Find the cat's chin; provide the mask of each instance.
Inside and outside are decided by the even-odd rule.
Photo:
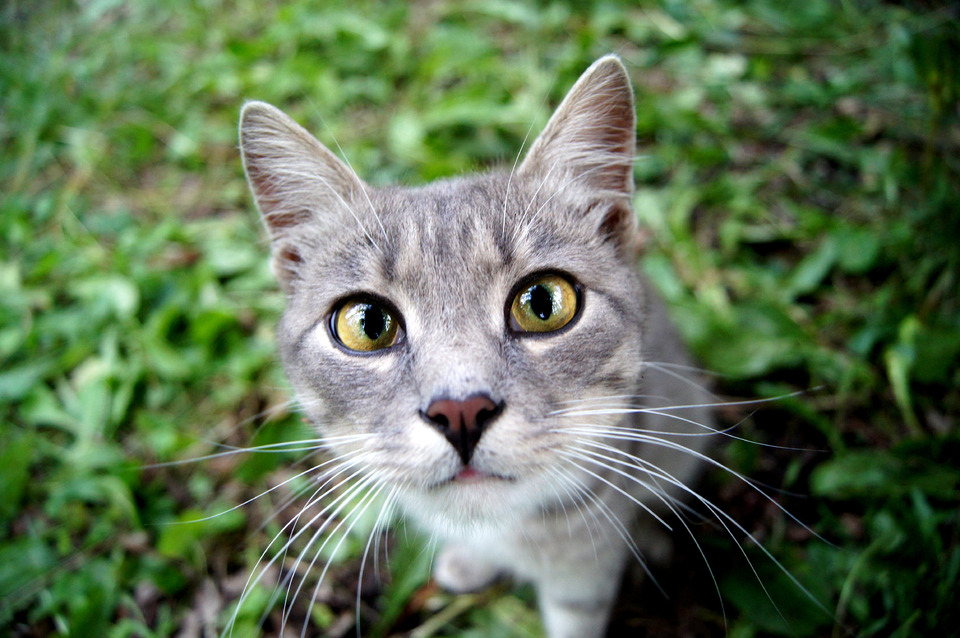
[[[462,536],[503,530],[520,523],[525,516],[542,506],[538,499],[531,497],[538,492],[523,481],[493,474],[467,467],[459,471],[448,479],[426,489],[410,490],[401,497],[401,502],[406,513],[426,528],[439,533],[443,536]]]

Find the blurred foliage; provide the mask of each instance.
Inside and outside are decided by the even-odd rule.
[[[536,132],[579,73],[600,54],[618,52],[636,85],[639,140],[636,209],[651,235],[643,268],[668,301],[691,346],[728,396],[772,397],[803,390],[756,413],[741,434],[770,448],[734,441],[720,453],[724,463],[779,490],[772,495],[810,527],[801,527],[737,480],[714,473],[703,490],[761,540],[777,562],[747,545],[759,581],[720,531],[705,528],[700,536],[723,595],[718,599],[705,566],[677,558],[675,599],[644,589],[655,602],[638,614],[618,612],[612,634],[669,636],[694,622],[699,636],[957,636],[960,580],[960,295],[960,63],[960,19],[950,3],[847,1],[699,0],[560,2],[226,2],[12,1],[0,7],[0,631],[12,635],[164,636],[224,625],[252,567],[281,525],[270,517],[286,508],[281,489],[238,509],[230,508],[297,474],[294,453],[205,455],[303,437],[274,354],[271,331],[283,302],[269,275],[264,241],[244,186],[236,149],[235,118],[244,99],[264,99],[280,106],[327,142],[337,141],[358,172],[374,183],[419,182],[512,161],[531,127]],[[434,590],[420,544],[402,537],[392,546],[393,577],[355,604],[359,559],[367,539],[358,533],[335,563],[329,591],[306,613],[331,636],[351,633],[356,610],[373,635],[538,635],[530,591],[506,589],[455,599]],[[236,618],[238,636],[276,627],[278,604],[267,585],[254,589]],[[722,415],[734,424],[746,416],[733,408]]]

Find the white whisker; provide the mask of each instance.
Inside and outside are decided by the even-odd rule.
[[[321,439],[317,440],[267,444],[261,446],[229,448],[225,451],[180,460],[155,463],[141,466],[145,469],[150,469],[179,466],[194,463],[245,453],[292,452],[313,451],[326,447]],[[291,450],[284,449],[285,446],[292,446]],[[299,445],[304,446],[297,448],[293,445]],[[308,446],[307,443],[315,443]],[[220,445],[217,447],[229,447]]]
[[[366,492],[350,513],[331,531],[321,545],[315,551],[314,558],[308,566],[300,585],[294,595],[295,600],[299,595],[300,589],[305,582],[306,574],[311,571],[316,560],[330,539],[334,537],[340,527],[352,516],[353,520],[342,533],[338,542],[332,551],[318,579],[311,596],[301,633],[301,638],[305,637],[309,619],[321,585],[331,565],[332,560],[337,554],[353,529],[370,506],[377,498],[386,485],[385,480],[379,479],[374,484],[371,491]]]
[[[536,198],[540,191],[546,184],[549,178],[549,177],[558,165],[559,160],[554,162],[542,179],[539,185],[531,197],[527,206],[524,210],[515,226],[514,237],[516,237],[518,231],[525,231],[525,222],[528,212],[535,202]]]
[[[342,464],[326,470],[320,475],[311,479],[320,484],[313,492],[316,494],[339,475],[358,464],[361,461],[353,461],[349,464],[344,464],[342,461],[350,455],[360,454],[358,452],[345,453],[336,458],[326,462],[322,465],[333,462]],[[258,527],[258,531],[264,529],[268,523],[278,517],[282,511],[286,509],[292,502],[303,496],[311,487],[305,486],[299,490],[295,490],[286,498],[276,505],[274,514],[266,518]],[[300,513],[296,518],[300,516],[306,508],[312,505],[313,501],[308,499],[307,503],[302,507]]]
[[[288,602],[296,600],[313,563],[311,562],[292,597],[290,595],[290,588],[305,554],[319,537],[324,534],[333,521],[338,521],[314,556],[314,561],[329,540],[351,515],[349,514],[344,518],[340,518],[340,513],[359,495],[362,502],[369,493],[365,490],[370,484],[376,482],[376,477],[369,474],[347,488],[344,493],[308,521],[301,530],[290,537],[281,548],[281,553],[285,554],[299,536],[311,528],[326,512],[330,507],[339,501],[313,533],[297,556],[286,580],[285,600],[280,624],[284,627],[292,609]],[[311,502],[322,500],[312,498]],[[351,513],[357,508],[355,504]],[[311,505],[308,503],[304,510]],[[299,519],[299,514],[295,519]]]
[[[583,460],[591,462],[630,479],[643,488],[650,489],[647,483],[638,479],[632,475],[610,465],[609,463],[639,468],[647,474],[656,476],[679,488],[705,506],[712,512],[737,546],[764,592],[773,606],[781,613],[744,548],[727,524],[728,521],[756,545],[808,596],[812,596],[769,551],[760,544],[753,535],[717,506],[683,483],[659,468],[622,450],[607,446],[610,451],[628,457],[632,463],[601,454],[583,450],[584,455]],[[590,456],[597,457],[591,461]],[[695,545],[700,546],[694,538]]]
[[[177,521],[166,523],[169,525],[180,525],[196,523],[211,520],[219,517],[243,507],[265,496],[306,475],[314,472],[329,464],[339,460],[340,459],[331,459],[318,465],[313,466],[287,479],[276,485],[265,490],[241,503],[222,511],[212,515],[187,521]]]
[[[627,529],[623,522],[611,511],[609,506],[597,495],[569,472],[560,468],[571,482],[577,487],[579,492],[587,497],[597,507],[626,545],[631,554],[641,565],[646,572],[647,570],[646,562],[640,552],[635,540]],[[591,509],[591,514],[597,527],[598,533],[600,528],[596,515]],[[573,463],[580,471],[586,471],[583,467]],[[595,544],[593,552],[597,552]],[[591,533],[591,540],[594,540]]]
[[[647,361],[643,361],[642,368],[649,368],[691,387],[699,391],[708,396],[716,398],[715,394],[708,390],[707,386],[686,375],[680,374],[677,370],[702,374],[700,370],[692,366],[685,366],[677,364],[666,364],[661,362]]]
[[[354,169],[347,155],[339,143],[331,128],[318,110],[314,109],[315,113],[330,136],[339,152],[340,157],[350,170],[351,178],[355,181],[358,188],[364,196],[372,214],[378,225],[382,235],[386,240],[387,234],[385,229],[375,207],[370,198],[364,183]]]
[[[362,474],[362,470],[356,470],[351,474],[329,489],[324,489],[334,478],[360,462],[359,458],[343,468],[319,487],[314,494],[303,507],[298,515],[285,524],[263,551],[258,559],[245,584],[243,590],[228,624],[229,634],[232,635],[232,630],[237,618],[239,611],[250,592],[260,581],[271,566],[277,562],[277,556],[271,559],[261,568],[264,559],[279,537],[289,528],[295,529],[302,514],[315,503],[323,499],[329,494],[341,486],[348,484],[355,478]],[[283,545],[280,549],[281,554],[320,517],[341,501],[349,496],[356,487],[356,483],[330,502],[299,531],[295,532]]]
[[[645,482],[641,482],[631,475],[625,475],[659,499],[673,514],[686,531],[704,562],[715,588],[724,618],[726,617],[722,595],[716,577],[704,550],[686,521],[677,508],[690,509],[685,504],[668,494],[663,489],[650,490],[650,486]],[[587,442],[581,444],[601,449],[627,457],[633,464],[599,454],[595,455],[605,461],[631,466],[641,470],[655,481],[659,478],[679,488],[685,492],[694,492],[687,485],[677,479],[673,475],[650,463],[642,460],[618,448],[603,444]],[[582,453],[589,455],[596,454],[578,447]],[[598,463],[602,467],[613,469],[605,463]],[[735,543],[739,544],[736,539],[731,535]],[[725,524],[721,521],[722,526],[727,529]]]
[[[501,233],[506,234],[507,205],[511,184],[524,148],[535,124],[532,122],[526,133],[516,156],[509,175],[504,195],[501,218]]]
[[[740,549],[761,586],[775,608],[777,607],[741,544],[737,541],[727,523],[734,527],[756,545],[763,554],[780,569],[782,573],[820,609],[832,616],[831,612],[803,586],[785,566],[745,528],[731,516],[691,488],[656,466],[627,452],[612,446],[606,446],[608,450],[629,458],[634,462],[626,464],[643,470],[648,475],[652,474],[670,483],[702,504],[712,512]],[[826,542],[821,536],[807,526],[774,499],[768,495],[753,482],[738,472],[698,452],[669,441],[659,441],[666,447],[687,453],[729,473],[747,484],[785,515],[817,538]],[[604,467],[633,480],[642,487],[649,488],[644,482],[631,475],[599,461],[594,461]],[[604,459],[621,465],[626,462],[615,461],[603,455],[597,455]],[[642,437],[643,441],[658,444],[649,437]]]
[[[376,556],[380,535],[385,527],[384,519],[392,507],[393,501],[399,489],[399,485],[394,485],[384,499],[379,512],[369,535],[363,551],[359,568],[359,572],[355,603],[356,613],[356,631],[358,636],[361,636],[360,625],[360,617],[363,574],[372,541],[376,538],[378,542],[374,545],[375,567],[375,574],[377,573],[376,564]]]
[[[678,443],[647,434],[624,432],[610,432],[605,428],[582,423],[578,430],[582,433],[601,438],[634,441],[658,446],[677,451],[695,458],[704,463],[725,471],[748,485],[792,520],[819,539],[825,541],[821,536],[811,529],[765,492],[751,479],[703,453]],[[578,428],[570,428],[571,431],[577,431]]]
[[[299,181],[307,183],[311,183],[314,180],[319,180],[333,195],[351,215],[363,234],[372,245],[380,252],[383,251],[367,230],[359,216],[354,209],[346,200],[340,192],[330,184],[328,180],[321,175],[316,173],[307,173],[287,168],[277,168],[274,173],[278,176],[284,176],[288,178],[293,178],[293,182]]]
[[[609,412],[600,412],[611,414],[644,413],[656,410],[662,412],[680,410],[734,407],[761,405],[805,394],[804,390],[769,398],[759,399],[700,403],[653,407],[623,408],[619,409],[611,408]],[[575,407],[551,412],[550,415],[578,415]]]
[[[572,459],[578,457],[574,453],[564,450],[559,450],[558,453],[566,458],[581,470],[625,496],[659,522],[668,530],[672,531],[672,527],[658,515],[647,505],[643,503],[627,492],[623,489],[602,476],[575,463]]]

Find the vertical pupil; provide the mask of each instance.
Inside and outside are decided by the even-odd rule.
[[[553,309],[553,298],[549,289],[542,284],[538,284],[530,289],[529,297],[531,310],[541,321],[545,321],[552,315]]]
[[[371,305],[365,305],[362,310],[361,321],[361,327],[365,335],[371,340],[377,340],[383,333],[385,329],[386,319],[384,312],[378,307]]]

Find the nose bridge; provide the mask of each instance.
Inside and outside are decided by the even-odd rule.
[[[421,400],[428,404],[433,401],[441,398],[460,400],[479,393],[495,395],[497,382],[496,375],[496,354],[489,343],[485,343],[480,339],[459,338],[445,343],[428,343],[418,360],[417,371],[421,393]]]
[[[488,273],[484,274],[479,265],[482,261],[476,256],[477,245],[463,241],[454,226],[432,229],[437,250],[447,252],[447,260],[421,260],[416,275],[420,284],[417,304],[418,314],[414,370],[419,386],[424,409],[434,400],[441,398],[461,400],[478,393],[494,394],[499,344],[496,285]]]

